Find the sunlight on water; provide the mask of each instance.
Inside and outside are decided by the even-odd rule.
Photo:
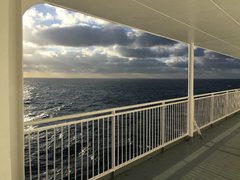
[[[25,127],[24,131],[27,133],[28,132],[30,132],[34,130],[37,126],[29,126]]]
[[[187,95],[187,80],[178,80],[144,79],[24,79],[24,121],[29,121],[60,116],[92,111],[115,107],[125,106],[130,105],[167,99],[181,97]],[[196,80],[195,87],[195,94],[218,91],[237,88],[240,86],[240,80]]]

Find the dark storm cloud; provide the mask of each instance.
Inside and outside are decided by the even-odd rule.
[[[228,69],[230,72],[231,70],[232,69],[239,69],[240,71],[240,60],[223,55],[213,52],[206,52],[204,56],[200,57],[197,59],[196,64],[196,68],[208,70],[223,70]]]
[[[49,27],[46,29],[39,29],[38,32],[34,33],[30,29],[24,28],[24,40],[37,44],[42,45],[54,45],[75,47],[92,46],[112,46],[110,45],[127,46],[133,45],[136,47],[144,47],[144,48],[156,46],[172,46],[178,43],[177,42],[164,38],[156,36],[146,33],[137,34],[131,31],[131,29],[123,27],[116,25],[108,25],[101,27],[82,26],[78,25],[79,26],[61,27]]]
[[[196,48],[194,52],[195,57],[200,57],[205,55],[204,50],[205,49],[200,48]]]
[[[169,57],[170,55],[170,53],[164,49],[153,50],[149,48],[137,48],[123,47],[119,47],[116,49],[122,56],[127,57],[143,58],[147,58],[158,57],[158,58]]]
[[[35,35],[37,38],[39,43],[42,44],[49,44],[53,45],[70,46],[74,47],[87,46],[108,46],[116,44],[121,45],[128,45],[130,44],[134,41],[134,37],[131,37],[127,35],[126,31],[122,28],[115,27],[109,26],[102,28],[95,28],[87,26],[74,26],[70,27],[54,28],[49,28],[45,30],[40,31]]]
[[[195,67],[197,71],[214,70],[218,71],[225,70],[238,69],[240,69],[240,60],[236,59],[210,51],[205,52],[205,50],[200,48],[197,48],[195,51]],[[182,57],[180,60],[177,58],[169,64],[169,65],[173,67],[186,68],[188,67],[188,62],[187,57],[183,57],[182,55]]]
[[[138,44],[140,46],[144,47],[153,46],[157,46],[161,45],[166,46],[172,46],[178,42],[174,41],[161,37],[160,37],[146,33],[144,33],[140,35],[136,40],[136,44]]]

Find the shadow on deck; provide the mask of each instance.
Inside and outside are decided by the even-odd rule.
[[[196,136],[190,141],[184,141],[162,152],[157,153],[149,159],[135,165],[114,177],[115,180],[148,180],[155,179],[153,180],[172,179],[197,179],[201,180],[208,179],[236,179],[240,179],[240,112],[219,123],[212,128],[206,129],[203,133],[203,140]]]

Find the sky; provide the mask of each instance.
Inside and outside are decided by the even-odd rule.
[[[23,16],[23,65],[24,77],[63,78],[162,78],[166,79],[171,78],[187,78],[187,44],[152,35],[120,24],[115,24],[79,13],[52,6],[45,4],[40,4],[29,9]],[[240,60],[229,57],[207,50],[195,48],[195,78],[240,78]]]

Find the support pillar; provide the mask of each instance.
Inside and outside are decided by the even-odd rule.
[[[0,124],[0,179],[9,180],[24,180],[24,173],[23,166],[24,168],[23,153],[23,100],[22,96],[23,92],[22,84],[23,80],[22,71],[22,11],[21,0],[4,0],[0,2],[0,20],[1,24],[0,33]]]
[[[188,56],[189,60],[188,58],[188,101],[189,99],[188,108],[188,132],[190,137],[193,137],[194,127],[194,45],[192,42],[189,46],[188,51],[189,55]]]

